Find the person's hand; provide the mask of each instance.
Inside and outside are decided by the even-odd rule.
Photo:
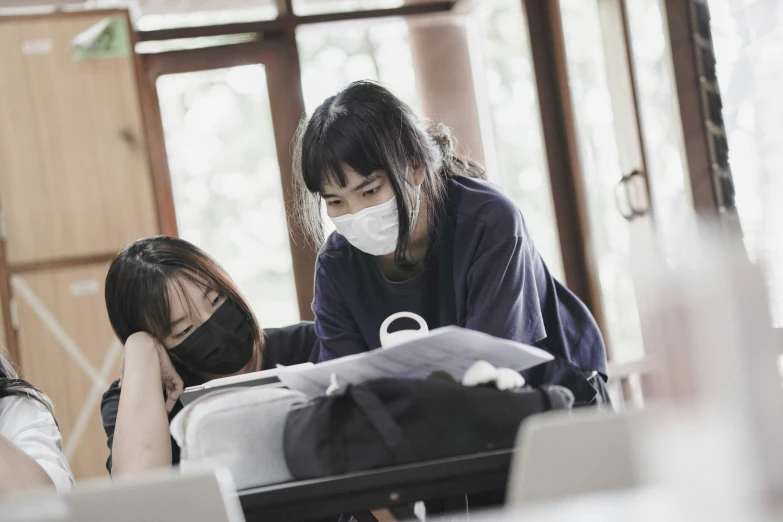
[[[138,332],[133,334],[127,339],[123,356],[123,373],[124,375],[126,360],[129,354],[143,352],[152,352],[157,357],[159,364],[160,376],[166,392],[166,408],[167,412],[171,412],[184,389],[184,383],[174,367],[166,349],[159,341],[149,334],[145,332]]]

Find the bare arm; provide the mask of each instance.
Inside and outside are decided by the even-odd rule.
[[[15,491],[49,487],[54,487],[53,481],[40,465],[30,456],[12,443],[4,436],[0,435],[0,494]]]
[[[125,344],[122,386],[112,449],[112,476],[118,476],[136,473],[157,468],[169,468],[172,464],[172,455],[169,431],[168,413],[176,402],[182,390],[182,381],[176,373],[164,349],[148,334],[140,332],[131,336]],[[161,389],[161,383],[165,384],[168,394],[168,401],[164,399]]]

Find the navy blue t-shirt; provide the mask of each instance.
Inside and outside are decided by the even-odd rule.
[[[606,379],[606,354],[601,334],[589,310],[576,296],[552,277],[528,234],[521,210],[493,184],[472,178],[457,178],[449,181],[442,236],[437,251],[418,275],[404,282],[392,282],[384,276],[377,258],[358,250],[336,232],[330,235],[317,258],[313,307],[320,361],[324,361],[377,348],[380,344],[379,329],[383,320],[395,312],[408,311],[423,316],[431,330],[452,324],[543,348],[555,356],[555,360],[524,372],[528,385],[561,384],[574,391],[578,403],[589,403],[595,398],[595,389],[589,385],[585,373],[597,371]]]

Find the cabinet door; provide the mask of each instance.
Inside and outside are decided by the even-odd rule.
[[[108,453],[99,410],[101,397],[111,382],[118,377],[121,361],[121,345],[114,335],[109,323],[104,302],[104,281],[108,267],[107,263],[77,267],[29,272],[12,276],[11,283],[18,309],[20,366],[24,377],[47,394],[53,402],[63,439],[65,453],[77,479],[106,474],[105,463]]]
[[[74,37],[102,20],[106,14],[76,14],[0,21],[0,61],[3,71],[0,75],[0,135],[0,202],[7,231],[6,260],[11,264],[102,254],[117,251],[132,239],[156,234],[158,230],[133,55],[78,61],[72,59],[71,44]]]

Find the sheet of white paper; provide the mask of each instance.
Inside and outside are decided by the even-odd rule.
[[[469,367],[478,360],[485,360],[497,367],[503,367],[521,371],[553,359],[552,355],[541,349],[454,326],[433,330],[428,336],[390,347],[350,356],[303,368],[282,368],[277,377],[288,387],[302,392],[312,397],[323,395],[330,383],[330,377],[333,372],[341,385],[356,384],[369,380],[384,378],[424,379],[436,371],[446,371],[460,381]]]

